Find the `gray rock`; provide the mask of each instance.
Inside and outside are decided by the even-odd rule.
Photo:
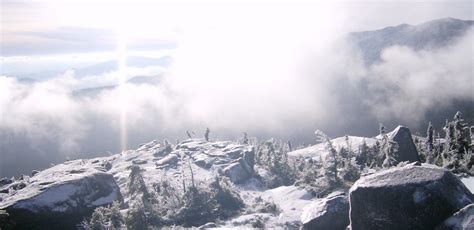
[[[230,178],[233,183],[242,183],[254,174],[254,149],[251,147],[230,142],[203,142],[197,139],[195,140],[190,140],[179,143],[177,149],[179,151],[184,151],[184,154],[191,156],[194,163],[200,167],[208,170],[214,167],[222,169],[223,174]]]
[[[437,230],[459,230],[470,229],[474,229],[474,204],[470,204],[454,214],[443,222],[440,226],[438,226]]]
[[[447,170],[434,166],[427,165],[423,166],[405,165],[407,166],[394,168],[367,176],[360,179],[354,184],[350,190],[350,214],[351,226],[353,230],[366,229],[433,229],[443,221],[457,211],[474,201],[474,196],[456,176]]]
[[[241,156],[238,160],[237,162],[233,163],[226,167],[225,167],[223,171],[225,175],[229,177],[231,181],[238,184],[243,182],[253,176],[254,172],[254,153],[253,149],[249,150],[248,149],[240,152]]]
[[[420,161],[420,158],[415,145],[413,141],[411,133],[409,129],[405,127],[401,126],[399,126],[391,132],[387,134],[388,138],[398,144],[398,149],[395,153],[395,160],[399,162],[405,161],[412,162]]]
[[[146,164],[147,162],[147,160],[139,159],[136,159],[132,160],[132,162],[133,164],[137,164],[141,165],[142,164]]]
[[[14,180],[9,178],[1,178],[0,181],[0,187],[10,184],[14,182]]]
[[[32,170],[31,175],[32,176],[34,176],[40,172],[37,170]]]
[[[178,163],[179,159],[177,155],[175,154],[170,154],[165,157],[159,160],[155,163],[158,166],[164,166],[168,165],[168,166],[172,165],[176,165]]]
[[[105,161],[101,166],[107,171],[111,169],[112,167],[112,163],[109,161]]]
[[[253,148],[253,146],[251,149],[246,151],[243,153],[243,157],[247,163],[248,165],[252,170],[252,172],[254,167],[255,161],[255,152]]]
[[[237,184],[242,183],[246,180],[252,176],[252,172],[248,171],[248,167],[250,167],[246,164],[245,160],[242,159],[238,161],[240,162],[235,162],[229,165],[223,169],[223,173],[228,177],[229,177],[231,181]]]
[[[90,216],[94,209],[99,206],[112,204],[113,201],[122,201],[122,196],[118,187],[112,175],[101,171],[79,161],[75,161],[55,166],[36,174],[24,188],[4,197],[0,204],[0,209],[5,210],[8,214],[5,221],[12,224],[17,229],[75,229],[77,224],[81,222],[86,216]],[[69,173],[72,171],[76,173]]]
[[[248,162],[244,159],[246,158],[240,158],[238,161],[239,163],[249,176],[250,178],[254,173],[254,168],[250,166]]]
[[[193,157],[192,155],[195,164],[201,167],[206,169],[210,169],[212,166],[213,165],[218,162],[227,163],[230,161],[227,158],[227,162],[222,162],[226,160],[225,158],[215,157],[209,156],[208,154],[201,152],[199,153],[193,154]]]
[[[157,149],[155,153],[154,152],[154,156],[159,157],[159,156],[163,157],[161,156],[166,156],[168,154],[172,152],[172,148],[171,145],[166,145],[164,146],[163,146]]]
[[[347,196],[342,192],[335,192],[330,194],[325,198],[319,199],[314,201],[310,204],[305,207],[301,216],[301,221],[303,225],[303,229],[325,229],[344,230],[350,224],[349,217],[349,204]]]

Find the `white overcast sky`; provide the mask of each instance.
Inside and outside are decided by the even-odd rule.
[[[126,35],[129,49],[151,50],[172,48],[179,44],[180,39],[190,39],[197,34],[213,31],[240,30],[244,33],[281,27],[282,35],[295,32],[291,30],[305,30],[324,35],[319,37],[326,38],[351,31],[370,30],[403,23],[416,24],[435,19],[449,17],[473,20],[473,1],[313,1],[207,1],[148,1],[144,0],[126,1],[99,0],[65,1],[54,0],[48,1],[1,0],[1,43],[0,56],[40,55],[108,51],[115,50],[117,34]]]

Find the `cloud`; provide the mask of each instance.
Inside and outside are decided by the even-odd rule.
[[[364,99],[371,107],[373,113],[380,117],[393,118],[404,121],[409,120],[418,122],[424,118],[425,112],[434,107],[444,107],[448,105],[454,100],[474,100],[472,92],[474,67],[473,66],[472,43],[474,33],[472,29],[468,33],[449,46],[430,50],[415,51],[407,47],[395,46],[385,49],[382,54],[382,62],[370,67],[364,79],[368,82],[372,92],[380,92]]]
[[[82,138],[86,131],[86,127],[80,123],[84,118],[79,105],[69,95],[68,86],[74,81],[70,75],[66,74],[56,79],[47,82],[30,85],[25,85],[18,83],[14,78],[0,77],[0,114],[2,115],[0,119],[0,130],[9,130],[16,134],[21,134],[26,138],[34,141],[47,139],[56,141],[59,150],[66,151],[77,148],[77,143],[78,139]]]

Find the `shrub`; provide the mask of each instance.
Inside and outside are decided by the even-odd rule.
[[[139,200],[136,202],[134,202],[127,212],[127,214],[125,220],[126,226],[128,230],[140,230],[147,229],[149,225],[148,224],[147,214],[143,203]]]

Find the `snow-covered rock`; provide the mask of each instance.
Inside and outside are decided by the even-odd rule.
[[[470,229],[474,229],[474,204],[470,204],[462,209],[458,212],[454,213],[453,216],[450,217],[444,221],[441,225],[436,228],[438,230],[445,230],[452,229],[457,230]]]
[[[21,223],[20,227],[29,228],[34,225],[45,228],[50,228],[50,226],[41,225],[43,220],[49,220],[53,219],[58,228],[70,229],[90,215],[96,207],[110,204],[116,200],[123,200],[126,206],[133,198],[129,186],[129,179],[132,167],[139,167],[147,191],[153,191],[155,185],[164,179],[179,191],[184,184],[191,185],[191,172],[196,184],[215,178],[216,174],[226,175],[235,183],[244,182],[253,175],[254,165],[254,152],[253,147],[226,141],[207,142],[201,139],[190,139],[173,146],[155,141],[143,144],[135,150],[129,150],[107,157],[102,157],[86,160],[78,160],[66,162],[40,172],[31,177],[26,176],[19,180],[5,180],[0,188],[0,209],[5,209],[11,219]]]
[[[413,141],[411,133],[408,128],[402,126],[398,126],[391,132],[387,134],[388,139],[397,143],[398,147],[395,153],[394,159],[400,162],[406,161],[411,162],[421,161],[415,145]],[[381,138],[380,135],[376,138]]]
[[[344,230],[349,224],[349,204],[348,199],[344,192],[335,192],[330,194],[325,198],[319,199],[314,201],[310,204],[305,207],[302,213],[301,217],[301,221],[304,229],[325,229]]]
[[[177,155],[175,154],[169,154],[156,162],[156,165],[161,167],[162,166],[169,166],[176,165],[178,163],[179,159]]]
[[[353,230],[366,229],[433,229],[443,221],[457,211],[474,201],[474,196],[456,176],[447,170],[434,166],[428,165],[418,166],[411,164],[403,167],[397,167],[370,175],[360,179],[350,188],[350,214],[351,226]]]
[[[470,229],[474,229],[474,204],[470,204],[454,214],[443,222],[443,223],[435,229],[439,230],[459,230]]]
[[[241,145],[231,142],[209,142],[198,139],[191,139],[178,144],[177,148],[193,158],[195,164],[205,169],[209,169],[212,167],[221,169],[225,175],[229,177],[233,183],[242,183],[253,175],[254,171],[254,150],[251,146]]]
[[[14,223],[16,228],[23,229],[36,229],[40,228],[47,229],[67,229],[74,228],[85,216],[90,215],[95,208],[99,206],[108,205],[115,201],[122,201],[122,196],[118,187],[112,175],[106,172],[99,163],[93,163],[82,160],[77,160],[64,163],[45,170],[24,181],[25,186],[18,189],[9,189],[14,192],[2,197],[0,204],[0,209],[6,210],[10,222]],[[52,222],[55,226],[50,226]]]
[[[249,171],[246,166],[246,162],[244,161],[240,162],[240,161],[231,164],[225,168],[223,170],[224,175],[225,175],[230,178],[231,181],[235,183],[241,183],[243,182],[252,176],[252,171]]]
[[[0,187],[2,187],[2,186],[10,184],[14,182],[12,179],[8,178],[1,178],[0,181]]]

